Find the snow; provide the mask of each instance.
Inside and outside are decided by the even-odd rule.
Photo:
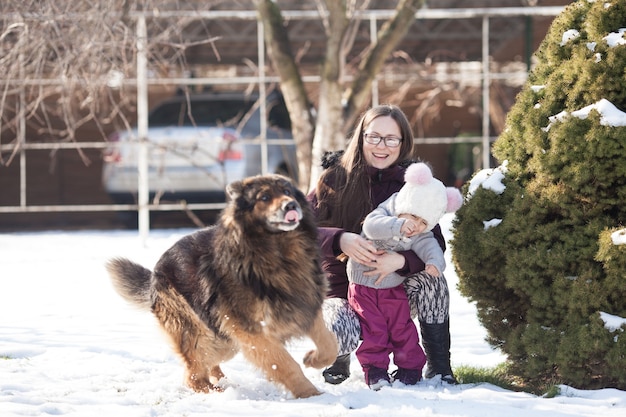
[[[477,172],[471,179],[468,187],[467,198],[471,197],[479,187],[492,191],[498,194],[502,194],[506,188],[502,182],[507,171],[508,161],[504,161],[501,165],[493,169],[489,168],[483,169]]]
[[[486,230],[492,227],[496,227],[498,225],[502,222],[502,219],[497,218],[493,218],[493,219],[487,221],[483,221],[484,226],[484,230]]]
[[[604,126],[615,127],[622,127],[626,126],[626,112],[621,111],[607,99],[601,99],[595,103],[574,111],[570,113],[566,111],[562,111],[555,115],[548,117],[550,123],[542,130],[547,132],[549,131],[553,123],[566,121],[570,115],[581,119],[587,119],[592,109],[599,113],[600,117],[600,124]]]
[[[593,104],[571,113],[572,116],[582,119],[586,119],[588,116],[591,110],[596,110],[600,115],[600,124],[604,126],[610,126],[615,127],[622,126],[626,126],[626,113],[621,111],[609,101],[605,99],[602,99]]]
[[[566,31],[565,31],[562,36],[562,40],[560,44],[560,46],[564,46],[565,45],[569,42],[574,40],[578,38],[580,35],[579,31],[575,29],[570,29]]]
[[[613,32],[609,34],[603,38],[607,43],[609,47],[614,47],[626,44],[626,40],[623,35],[626,31],[626,28],[620,28],[617,32]],[[565,31],[562,35],[562,39],[560,45],[563,46],[572,41],[580,37],[579,31],[575,29],[570,29]],[[595,43],[588,43],[587,47],[592,50],[595,48]]]
[[[611,332],[614,332],[618,330],[623,331],[620,326],[626,325],[626,319],[613,315],[604,312],[600,312],[600,316],[602,320],[603,320],[605,324],[605,328]]]
[[[619,229],[611,234],[612,242],[615,245],[619,245],[626,244],[626,229]]]
[[[579,390],[561,385],[561,395],[551,399],[505,390],[489,384],[442,385],[436,381],[423,381],[412,387],[397,385],[374,392],[366,387],[358,362],[353,356],[351,377],[339,386],[325,384],[318,369],[305,369],[305,373],[324,394],[313,398],[296,400],[279,386],[268,382],[239,355],[222,366],[229,380],[223,393],[197,394],[183,385],[183,368],[161,334],[153,317],[126,304],[113,290],[103,266],[107,258],[122,255],[151,267],[166,248],[190,230],[153,230],[144,246],[135,231],[40,232],[0,234],[0,416],[47,416],[52,415],[90,417],[115,416],[272,416],[392,416],[495,417],[623,416],[626,411],[626,392],[613,389]],[[452,366],[466,365],[491,368],[505,358],[484,341],[486,333],[476,318],[476,307],[458,294],[453,267],[446,271],[451,291]],[[311,345],[309,340],[296,340],[289,345],[289,349],[299,362]],[[454,214],[446,214],[441,224],[448,239]],[[605,317],[614,324],[625,319]],[[452,265],[449,249],[446,253],[448,264]]]
[[[626,33],[626,28],[620,28],[617,32],[613,32],[603,38],[607,43],[609,47],[615,47],[619,45],[624,45],[626,44],[626,40],[624,37],[624,33]]]

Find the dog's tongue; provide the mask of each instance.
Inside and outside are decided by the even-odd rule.
[[[285,215],[285,221],[292,223],[295,222],[299,221],[299,215],[297,211],[295,210],[289,210]]]

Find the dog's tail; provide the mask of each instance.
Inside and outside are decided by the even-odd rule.
[[[114,287],[118,294],[122,296],[127,301],[142,309],[150,310],[151,306],[150,287],[151,271],[146,268],[127,259],[123,258],[113,258],[106,263],[106,268],[111,278]]]

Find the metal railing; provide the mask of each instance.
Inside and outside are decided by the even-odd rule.
[[[0,213],[72,212],[137,211],[139,215],[139,234],[145,240],[149,231],[149,215],[150,211],[197,210],[223,209],[225,203],[163,204],[151,204],[148,200],[148,181],[147,141],[141,141],[142,151],[138,166],[139,174],[139,204],[48,205],[29,205],[26,198],[26,153],[31,150],[80,149],[85,148],[102,149],[112,144],[103,142],[57,143],[28,143],[24,135],[24,123],[22,119],[16,144],[0,144],[0,152],[12,151],[18,146],[20,169],[20,204],[16,206],[0,206]],[[145,24],[147,17],[154,18],[183,17],[202,19],[237,19],[258,20],[255,11],[199,11],[189,12],[179,11],[161,12],[157,15],[150,12],[133,12],[130,17],[137,20],[138,55],[136,79],[125,79],[123,83],[137,86],[138,122],[139,137],[146,137],[148,126],[148,85],[207,85],[240,83],[244,84],[257,83],[263,97],[267,83],[275,83],[279,79],[265,75],[265,44],[262,22],[257,21],[257,48],[259,73],[256,77],[218,78],[148,78],[148,63],[142,46],[147,36]],[[482,18],[482,64],[480,78],[482,85],[482,135],[471,137],[438,137],[414,139],[417,144],[452,144],[473,143],[482,145],[482,167],[489,167],[490,145],[496,138],[489,136],[490,115],[488,110],[490,103],[489,91],[491,80],[509,78],[511,74],[490,73],[489,36],[490,32],[489,21],[491,17],[518,16],[557,16],[564,8],[559,7],[520,7],[452,9],[423,9],[416,12],[415,19],[459,19]],[[370,10],[360,12],[360,19],[370,19],[370,37],[376,39],[376,21],[391,18],[393,10]],[[285,19],[320,19],[320,14],[315,11],[282,11]],[[22,81],[23,85],[54,85],[55,80],[43,79]],[[265,102],[261,99],[261,132],[265,132]],[[269,140],[264,136],[259,141],[266,159]],[[374,82],[372,89],[373,104],[378,104],[378,83]],[[307,83],[319,83],[319,76],[307,76],[302,80]],[[73,19],[81,17],[64,15],[57,19]],[[20,80],[4,80],[10,83],[16,83]],[[20,19],[29,17],[20,15]],[[10,15],[2,17],[10,19]]]

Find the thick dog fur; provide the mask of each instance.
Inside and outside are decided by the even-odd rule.
[[[254,176],[228,186],[229,203],[215,225],[184,237],[162,255],[153,272],[127,259],[118,258],[108,261],[107,268],[117,292],[129,302],[152,311],[186,366],[186,382],[192,389],[202,392],[219,391],[218,381],[224,376],[219,364],[230,359],[239,351],[251,362],[263,371],[269,380],[282,384],[297,398],[309,397],[320,393],[304,375],[301,368],[284,347],[286,341],[294,337],[309,336],[317,347],[304,356],[304,365],[319,368],[332,364],[338,354],[336,337],[326,328],[321,315],[321,307],[326,291],[326,281],[318,262],[317,232],[313,216],[304,195],[286,178],[278,175]]]

